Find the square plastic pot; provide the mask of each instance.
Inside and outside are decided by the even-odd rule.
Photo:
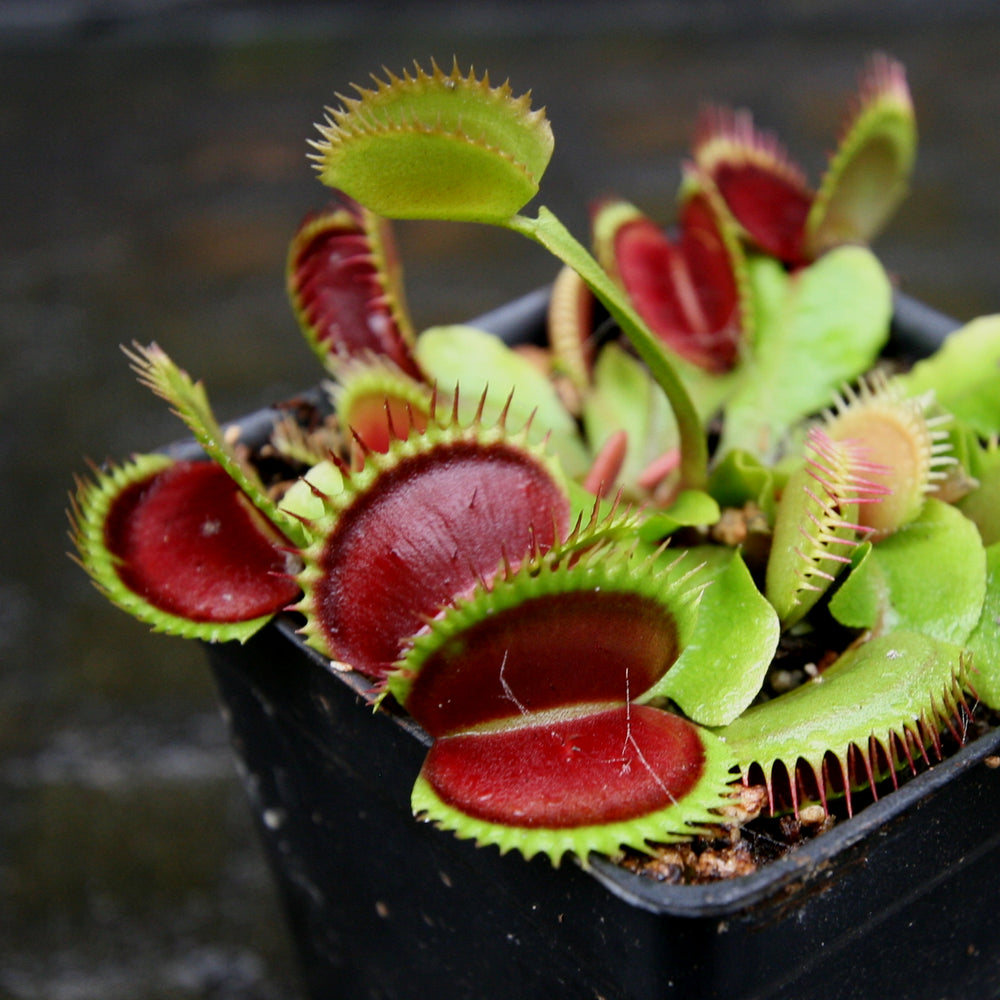
[[[1000,998],[1000,939],[995,924],[1000,878],[1000,731],[993,731],[825,833],[750,875],[700,886],[665,885],[596,858],[589,869],[481,849],[413,819],[408,798],[430,741],[406,716],[373,711],[363,698],[364,679],[332,671],[324,659],[301,643],[292,621],[279,619],[246,644],[206,646],[251,807],[285,903],[308,992],[312,998],[407,998],[411,1000],[669,1000],[799,1000]],[[898,299],[893,339],[897,352],[925,354],[956,324],[911,300]],[[545,297],[542,291],[480,321],[509,339],[531,339],[542,321]],[[274,419],[266,411],[240,423],[251,439]]]

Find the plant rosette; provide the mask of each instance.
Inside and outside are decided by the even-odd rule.
[[[290,243],[286,282],[293,313],[328,376],[324,405],[277,421],[265,447],[251,453],[216,423],[205,390],[155,345],[129,349],[137,373],[191,428],[207,462],[141,455],[79,482],[71,514],[78,559],[109,599],[158,630],[214,642],[245,640],[277,614],[288,614],[333,670],[361,675],[373,703],[394,702],[422,727],[431,743],[411,800],[417,816],[480,843],[551,859],[655,855],[677,844],[739,834],[758,813],[819,817],[847,811],[938,759],[1000,710],[1000,515],[1000,317],[978,318],[907,372],[881,360],[892,312],[892,286],[869,244],[906,190],[917,147],[913,108],[902,67],[882,55],[867,64],[836,152],[815,192],[774,137],[758,129],[748,113],[714,108],[700,120],[670,234],[624,198],[594,205],[591,252],[546,209],[525,216],[554,149],[546,115],[487,78],[432,66],[378,80],[330,110],[311,154],[331,201],[304,221]],[[514,230],[550,249],[557,261],[544,344],[511,346],[472,324],[415,331],[408,315],[390,219],[475,221]]]

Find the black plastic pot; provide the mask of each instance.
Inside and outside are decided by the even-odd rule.
[[[411,818],[409,795],[429,741],[407,718],[373,710],[364,700],[364,679],[334,672],[296,636],[292,621],[279,620],[245,645],[207,647],[245,786],[292,925],[308,992],[314,998],[434,998],[438,1000],[586,1000],[806,998],[920,1000],[1000,997],[1000,936],[994,922],[1000,882],[1000,730],[986,735],[836,827],[750,875],[703,886],[664,885],[597,858],[589,869],[477,848]],[[899,299],[893,337],[896,350],[924,354],[956,324],[907,298]],[[541,324],[546,294],[540,291],[481,321],[505,336],[530,337]],[[263,412],[241,426],[251,437],[274,416]]]

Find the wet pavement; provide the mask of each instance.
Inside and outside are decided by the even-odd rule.
[[[180,424],[132,378],[118,344],[156,340],[206,385],[225,418],[314,384],[319,374],[287,311],[282,282],[285,246],[301,215],[324,200],[305,158],[305,140],[325,103],[378,68],[402,69],[415,58],[476,65],[547,106],[557,146],[540,198],[582,236],[590,199],[615,190],[669,222],[681,158],[703,98],[749,105],[816,178],[863,57],[881,47],[908,65],[922,142],[911,197],[877,247],[906,290],[963,319],[1000,308],[1000,128],[1000,7],[991,4],[885,3],[771,3],[463,4],[282,5],[282,15],[241,4],[52,3],[0,3],[0,339],[0,455],[5,480],[0,585],[0,1000],[287,998],[297,994],[294,964],[275,895],[260,857],[201,653],[196,645],[156,636],[105,604],[66,556],[66,495],[85,458],[122,457],[180,436]],[[417,325],[462,320],[552,279],[554,264],[519,238],[479,227],[411,224],[398,228]]]

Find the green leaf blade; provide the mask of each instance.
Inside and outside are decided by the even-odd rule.
[[[429,328],[418,336],[414,353],[427,378],[446,399],[458,392],[459,419],[468,424],[479,412],[481,421],[488,425],[496,422],[504,411],[506,425],[515,430],[530,424],[528,439],[535,444],[548,438],[550,451],[558,456],[567,474],[574,477],[582,473],[589,464],[589,458],[575,423],[548,378],[528,359],[506,345],[495,336],[471,326],[452,325]]]
[[[979,620],[986,593],[986,556],[976,527],[953,506],[929,497],[920,516],[880,542],[846,580],[829,605],[832,614],[845,625],[871,628],[877,635],[900,629],[917,632],[954,644],[963,644]]]
[[[1000,544],[993,544],[986,549],[987,577],[986,597],[979,620],[969,637],[967,645],[972,653],[972,672],[970,683],[979,699],[994,710],[1000,709]]]
[[[786,446],[788,429],[799,420],[828,406],[838,388],[871,367],[888,337],[891,308],[891,290],[887,276],[874,254],[862,247],[840,247],[785,280],[776,261],[760,258],[752,261],[751,274],[758,311],[755,342],[741,366],[742,380],[725,407],[725,427],[719,453],[738,448],[771,460]]]
[[[984,437],[1000,434],[1000,314],[975,319],[950,335],[932,356],[916,363],[910,372],[898,377],[906,393],[913,396],[932,391],[939,405]]]
[[[675,701],[693,721],[709,726],[721,726],[731,722],[756,698],[775,652],[779,636],[778,617],[755,585],[738,551],[719,547],[702,547],[691,550],[688,559],[694,562],[704,560],[695,581],[709,581],[699,603],[697,619],[678,660],[647,697],[667,697]]]

